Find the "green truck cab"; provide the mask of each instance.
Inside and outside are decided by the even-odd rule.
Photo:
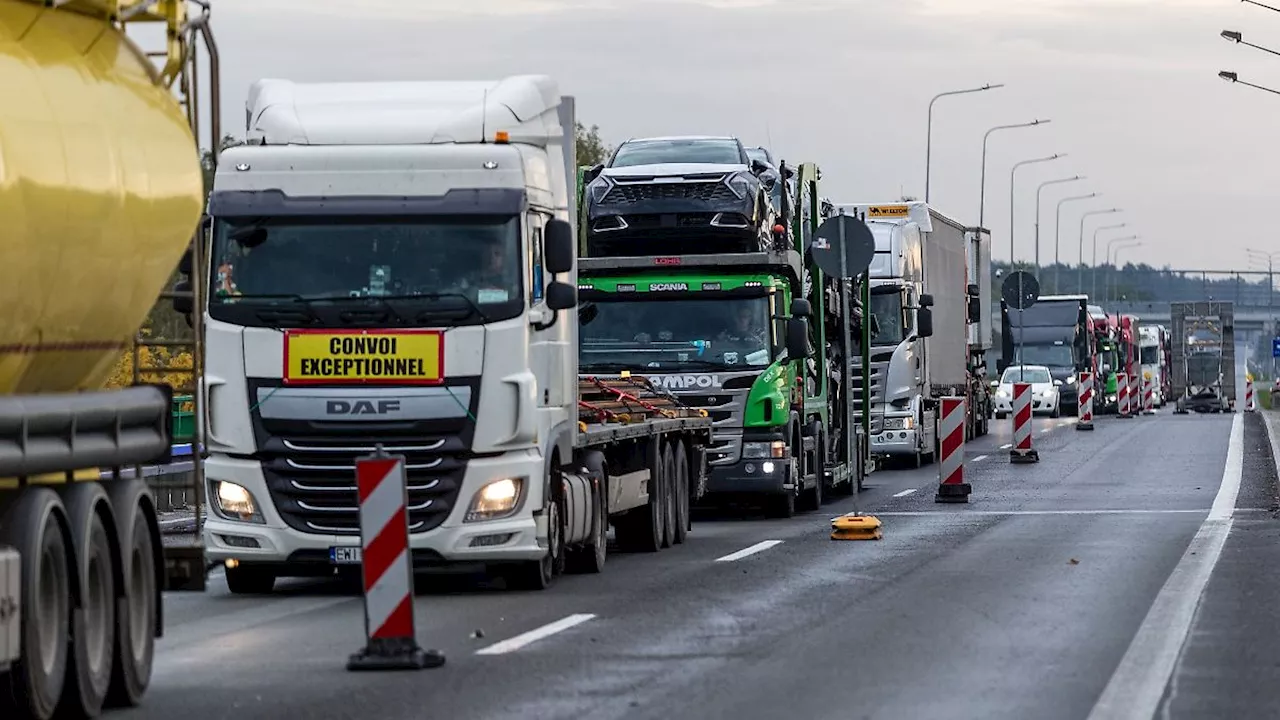
[[[713,444],[707,449],[710,470],[704,502],[741,501],[763,503],[771,516],[789,517],[799,509],[816,510],[828,493],[852,494],[862,483],[865,434],[858,429],[844,433],[847,396],[839,369],[850,354],[841,346],[843,319],[839,292],[849,293],[849,308],[859,308],[851,283],[824,277],[805,252],[826,212],[818,194],[818,168],[810,163],[791,170],[781,166],[789,185],[772,245],[736,248],[743,252],[696,254],[686,252],[695,245],[667,230],[682,254],[624,256],[615,251],[594,258],[585,236],[581,240],[578,283],[580,373],[599,376],[642,375],[683,402],[706,410],[714,422]],[[666,245],[657,234],[644,245],[648,253]]]

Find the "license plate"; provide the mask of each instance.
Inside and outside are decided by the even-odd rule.
[[[330,547],[330,558],[332,564],[343,565],[360,564],[362,561],[362,547]]]

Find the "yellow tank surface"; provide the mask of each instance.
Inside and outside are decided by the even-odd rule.
[[[154,68],[136,45],[104,20],[21,0],[0,0],[0,323],[0,394],[25,394],[99,388],[162,291],[199,222],[204,198],[197,146],[182,109],[170,92],[156,82]]]

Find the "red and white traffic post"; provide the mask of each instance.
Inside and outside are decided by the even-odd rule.
[[[1251,379],[1246,377],[1245,402],[1245,412],[1250,412],[1255,411],[1253,383]]]
[[[1080,384],[1078,397],[1079,407],[1079,414],[1076,429],[1082,431],[1094,431],[1093,411],[1094,385],[1094,374],[1090,371],[1081,371],[1079,380]]]
[[[1129,395],[1130,401],[1130,415],[1136,417],[1142,413],[1142,390],[1141,386],[1142,376],[1140,364],[1135,362],[1130,365],[1129,376],[1130,391]]]
[[[1019,464],[1028,463],[1036,463],[1039,459],[1038,454],[1032,447],[1032,387],[1031,383],[1017,382],[1013,384],[1013,400],[1012,404],[1014,428],[1013,436],[1014,440],[1013,447],[1010,451],[1011,463]]]
[[[1129,383],[1127,373],[1116,373],[1117,393],[1117,414],[1119,418],[1131,418],[1130,410]]]
[[[964,454],[966,410],[964,397],[944,397],[940,399],[941,411],[939,426],[939,436],[940,456],[938,460],[939,474],[939,484],[935,498],[936,503],[967,503],[972,487],[964,481]]]
[[[347,670],[381,670],[418,669],[443,666],[445,656],[436,650],[424,650],[417,644],[414,618],[412,558],[408,540],[407,481],[404,456],[386,454],[378,444],[375,454],[357,459],[356,474],[362,549],[362,572],[367,644],[363,650],[350,656]]]
[[[1154,400],[1154,379],[1143,377],[1143,405],[1142,414],[1147,415],[1155,415]]]

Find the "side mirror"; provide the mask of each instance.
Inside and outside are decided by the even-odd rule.
[[[584,185],[593,181],[603,172],[604,164],[598,164],[588,169],[584,172]]]
[[[981,298],[974,296],[970,296],[967,311],[968,316],[967,320],[969,324],[973,324],[981,322],[981,313],[982,309],[981,302]]]
[[[971,296],[976,297],[980,295],[980,289],[979,285],[975,284],[968,284],[966,293]]]
[[[578,304],[577,289],[572,284],[556,281],[549,284],[546,289],[545,300],[547,307],[555,312],[575,308]]]
[[[795,169],[789,166],[784,166],[783,171],[783,175],[785,179],[790,180],[794,178],[796,173]]]
[[[1054,378],[1053,383],[1054,387],[1063,385],[1063,381]]]
[[[573,269],[575,248],[572,225],[564,220],[552,219],[547,224],[544,231],[544,268],[552,275],[569,272]]]
[[[190,276],[193,272],[193,253],[191,248],[188,248],[180,259],[178,266],[178,272],[184,275]]]
[[[926,293],[920,295],[918,306],[922,308],[929,308],[934,306],[934,300],[933,295]]]
[[[933,334],[933,323],[932,310],[927,307],[921,307],[917,312],[917,336],[920,338],[930,338]]]
[[[750,167],[753,174],[759,175],[765,172],[769,169],[769,165],[757,159],[751,161]]]
[[[791,316],[796,317],[808,318],[812,317],[812,307],[809,301],[805,299],[799,298],[794,300],[791,305]]]
[[[172,306],[177,313],[187,316],[189,322],[194,310],[194,305],[193,298],[189,296],[183,297],[175,297],[172,301]],[[173,292],[190,293],[192,290],[192,284],[190,278],[179,280],[173,287]]]
[[[795,360],[806,359],[810,356],[808,340],[808,324],[806,319],[802,317],[792,317],[787,321],[786,332],[786,348],[789,358]]]

